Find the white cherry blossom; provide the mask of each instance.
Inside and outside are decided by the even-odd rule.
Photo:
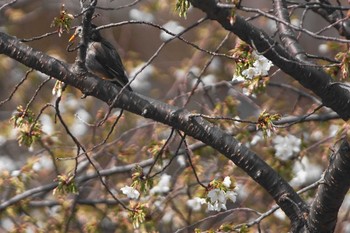
[[[206,200],[203,198],[195,197],[195,198],[187,200],[186,205],[194,211],[199,211],[201,209],[201,205],[206,203]]]
[[[135,188],[128,186],[124,186],[124,187],[120,189],[123,193],[123,194],[127,195],[128,198],[133,199],[139,199],[137,198],[141,195],[140,194]]]
[[[224,179],[223,184],[225,186],[228,188],[230,187],[232,182],[231,181],[230,177],[228,176],[227,175]]]
[[[293,135],[290,134],[286,136],[279,136],[281,135],[276,136],[273,140],[275,152],[275,156],[279,159],[283,161],[285,161],[291,158],[295,153],[299,153],[300,152],[301,140]]]
[[[160,179],[159,183],[150,190],[150,194],[153,194],[151,195],[158,193],[165,193],[169,192],[170,188],[170,184],[171,176],[167,174],[163,174]]]

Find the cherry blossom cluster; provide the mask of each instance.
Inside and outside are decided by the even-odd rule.
[[[273,65],[273,63],[269,60],[263,56],[258,54],[254,51],[253,51],[249,60],[246,64],[249,66],[244,68],[246,69],[239,69],[235,72],[233,77],[233,81],[241,81],[250,80],[256,77],[267,76],[270,69]]]
[[[224,180],[223,181],[219,181],[215,180],[210,183],[206,198],[202,198],[196,197],[187,201],[187,206],[193,210],[194,211],[198,211],[201,209],[201,205],[206,204],[207,206],[207,210],[210,211],[220,211],[221,209],[226,210],[227,208],[226,206],[227,200],[231,200],[233,203],[236,202],[237,196],[238,187],[234,186],[232,186],[232,182],[229,176],[226,176]]]
[[[167,174],[163,174],[160,178],[158,184],[154,186],[149,190],[149,194],[151,194],[151,195],[143,197],[143,201],[148,200],[152,196],[156,196],[160,194],[168,193],[170,190],[171,180],[171,176]],[[145,214],[146,208],[147,210],[146,204],[142,204],[138,202],[134,202],[133,206],[133,211],[129,213],[130,218],[132,219],[134,228],[138,228],[142,222],[144,222],[145,218]],[[134,181],[132,185],[130,186],[126,185],[120,189],[122,193],[128,197],[129,199],[138,200],[140,196],[140,193],[135,187],[139,186],[143,186],[139,183],[141,182],[134,182],[138,180],[138,178],[137,177],[143,174],[141,170],[135,169],[136,171],[133,176]],[[145,189],[141,187],[141,191]]]

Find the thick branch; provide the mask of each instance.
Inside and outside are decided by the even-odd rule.
[[[218,127],[213,125],[199,117],[190,117],[190,113],[186,110],[171,106],[159,101],[129,92],[125,90],[121,94],[119,88],[107,81],[99,79],[89,74],[80,74],[76,75],[69,70],[66,65],[55,59],[33,49],[11,37],[3,33],[0,33],[0,52],[24,64],[29,67],[36,69],[46,74],[75,87],[82,91],[98,98],[107,103],[111,104],[119,92],[119,97],[115,103],[114,107],[119,107],[134,113],[168,125],[189,135],[201,141],[217,150],[224,155],[242,169],[258,183],[265,188],[292,221],[295,232],[304,226],[304,221],[303,217],[307,209],[306,205],[285,180],[280,177],[275,171],[254,153],[240,143],[230,135],[225,133]]]
[[[324,180],[319,187],[314,201],[311,207],[310,214],[308,221],[310,229],[310,232],[319,233],[324,233],[333,232],[335,228],[337,220],[337,216],[339,209],[350,186],[350,146],[346,138],[345,138],[336,153],[332,155],[330,164],[324,175]]]
[[[280,37],[286,49],[299,60],[304,61],[308,60],[307,59],[305,52],[299,44],[294,32],[287,24],[282,23],[278,23],[278,28]],[[286,23],[290,24],[289,14],[287,9],[287,5],[285,0],[275,0],[273,1],[274,5],[274,9],[276,17],[283,21],[288,22]]]
[[[93,16],[97,2],[97,0],[93,0],[87,9],[82,20],[83,29],[80,47],[79,51],[78,49],[79,56],[77,56],[77,60],[76,63],[79,68],[80,69],[85,70],[85,61],[87,50],[87,46],[89,38],[91,27],[91,20]]]
[[[215,0],[190,0],[191,4],[200,9],[206,13],[210,19],[218,21],[225,29],[234,33],[241,39],[254,47],[283,71],[291,76],[306,88],[312,90],[315,94],[321,98],[324,105],[333,109],[342,119],[346,120],[350,118],[350,91],[346,86],[333,82],[331,77],[325,73],[322,69],[306,64],[304,64],[297,60],[283,48],[280,44],[275,41],[264,32],[256,28],[247,22],[241,17],[237,15],[235,16],[235,20],[231,25],[231,10],[218,7]]]

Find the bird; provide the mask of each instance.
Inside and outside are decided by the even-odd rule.
[[[124,67],[121,59],[116,49],[111,43],[101,36],[101,34],[96,30],[97,26],[91,23],[91,29],[92,29],[88,38],[88,41],[85,64],[88,71],[103,79],[109,80],[113,83],[122,88],[127,84],[129,80]],[[77,36],[81,38],[83,29],[82,26],[78,26],[75,31],[73,35],[69,38],[69,42],[74,41]],[[133,91],[129,84],[126,88],[130,91]]]

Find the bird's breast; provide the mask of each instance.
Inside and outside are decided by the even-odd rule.
[[[108,74],[101,63],[97,57],[101,57],[101,51],[99,51],[97,45],[99,44],[96,42],[91,42],[93,43],[89,43],[87,50],[86,59],[86,67],[88,70],[90,72],[101,78],[105,79],[107,78],[108,80]]]

